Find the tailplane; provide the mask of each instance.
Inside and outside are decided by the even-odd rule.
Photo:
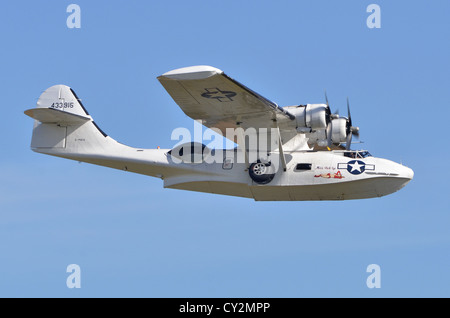
[[[42,93],[38,100],[36,108],[26,110],[25,114],[35,119],[32,138],[31,147],[35,152],[51,153],[55,152],[60,153],[88,153],[96,149],[102,149],[112,140],[96,125],[92,118],[84,107],[81,101],[70,87],[63,85],[56,85],[49,88]]]

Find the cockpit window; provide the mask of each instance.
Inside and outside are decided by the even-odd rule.
[[[362,157],[360,158],[365,158],[373,156],[367,151],[362,151],[357,153]]]
[[[351,158],[365,158],[373,156],[367,151],[346,151],[348,152],[344,152],[344,156]]]
[[[352,151],[348,151],[350,152],[344,152],[344,156],[347,157],[352,158],[356,158],[357,156],[356,152]]]

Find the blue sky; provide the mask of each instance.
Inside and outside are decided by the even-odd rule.
[[[450,152],[446,145],[450,95],[450,26],[448,1],[188,1],[79,1],[74,2],[81,7],[81,29],[67,29],[66,22],[68,1],[8,1],[0,9],[2,123],[1,127],[0,228],[0,297],[450,297],[450,223],[448,189]],[[379,199],[336,202],[256,202],[246,199],[165,189],[158,179],[36,154],[29,149],[33,121],[22,112],[34,106],[42,91],[55,84],[71,85],[101,128],[116,140],[135,147],[170,148],[175,142],[169,139],[174,127],[194,127],[155,78],[174,68],[202,64],[216,66],[234,78],[282,106],[322,102],[325,88],[332,107],[345,114],[345,98],[350,97],[353,121],[361,128],[361,139],[372,154],[406,164],[415,170],[414,180],[399,192]],[[66,288],[66,266],[74,263],[81,266],[82,289]],[[381,29],[368,29],[366,7],[373,2],[381,6]],[[367,265],[378,264],[381,268],[381,289],[366,288]]]

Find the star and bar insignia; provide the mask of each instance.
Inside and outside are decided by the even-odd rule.
[[[338,163],[338,169],[345,169],[350,173],[354,175],[358,175],[365,172],[366,171],[371,171],[375,170],[375,165],[373,164],[365,164],[363,161],[359,160],[352,160],[346,163]]]

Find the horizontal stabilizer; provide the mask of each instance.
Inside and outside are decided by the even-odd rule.
[[[29,116],[43,123],[62,124],[82,124],[86,122],[91,120],[91,118],[71,113],[64,111],[51,108],[35,108],[24,111],[24,113]]]

